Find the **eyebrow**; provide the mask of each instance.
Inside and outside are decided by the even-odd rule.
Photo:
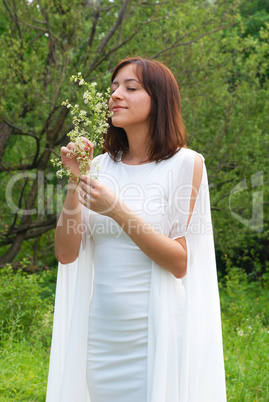
[[[141,85],[141,83],[135,79],[134,78],[130,78],[123,81],[126,83],[129,82],[134,81]],[[111,85],[118,85],[119,84],[118,81],[113,81]]]

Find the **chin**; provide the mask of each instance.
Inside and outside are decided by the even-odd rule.
[[[111,119],[111,122],[113,126],[119,128],[123,128],[124,129],[123,125],[119,122],[118,123],[116,119]]]

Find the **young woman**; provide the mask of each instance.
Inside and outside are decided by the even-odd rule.
[[[60,263],[58,276],[47,402],[222,402],[226,400],[218,291],[206,169],[202,155],[186,148],[186,138],[181,116],[180,97],[177,84],[170,70],[159,62],[136,57],[120,61],[112,75],[112,93],[108,108],[113,112],[104,145],[104,153],[93,160],[90,176],[80,176],[80,186],[73,192],[76,182],[70,182],[63,210],[56,229],[55,240],[55,251]],[[66,156],[76,145],[70,143],[61,149],[63,163],[68,164],[76,175],[80,174],[77,161]]]

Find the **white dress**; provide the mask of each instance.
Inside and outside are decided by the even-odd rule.
[[[218,291],[206,171],[204,166],[203,177],[190,222],[187,226],[192,185],[195,152],[187,149],[182,149],[170,159],[157,163],[153,162],[137,166],[113,162],[108,153],[97,157],[95,161],[98,166],[98,180],[115,191],[130,208],[158,231],[173,239],[185,236],[188,250],[187,276],[180,281],[152,261],[135,245],[115,221],[84,208],[82,226],[83,240],[78,261],[67,266],[59,266],[49,378],[46,402],[222,402],[226,400]]]
[[[92,402],[146,402],[147,366],[148,316],[152,262],[135,244],[115,221],[109,218],[93,212],[89,212],[89,225],[94,247],[93,260],[94,268],[93,293],[90,308],[87,377]],[[151,163],[140,165],[127,165],[121,162],[115,163],[107,154],[97,160],[99,167],[98,181],[112,188],[129,207],[146,221],[156,228],[161,229],[166,212],[169,195],[169,180],[172,173],[173,159],[164,163]]]

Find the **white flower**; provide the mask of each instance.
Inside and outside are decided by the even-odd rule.
[[[62,178],[63,176],[63,170],[61,169],[56,172],[56,176],[59,178]]]
[[[70,140],[76,144],[76,149],[67,155],[68,158],[76,157],[80,165],[81,172],[85,174],[89,171],[89,148],[85,146],[85,142],[81,140],[82,136],[88,139],[90,143],[94,144],[96,146],[101,146],[103,143],[103,135],[107,130],[108,126],[107,119],[111,114],[108,109],[108,101],[110,94],[109,87],[106,91],[104,95],[100,92],[97,92],[95,88],[97,84],[96,82],[88,83],[83,79],[81,72],[76,75],[71,76],[70,81],[78,82],[79,86],[86,85],[87,88],[82,97],[84,102],[87,106],[87,110],[80,109],[79,104],[71,105],[68,100],[61,103],[69,109],[72,108],[71,112],[74,128],[67,134],[70,138]],[[72,176],[70,167],[64,167],[59,157],[51,160],[54,166],[60,167],[56,174],[61,179],[63,175]]]

